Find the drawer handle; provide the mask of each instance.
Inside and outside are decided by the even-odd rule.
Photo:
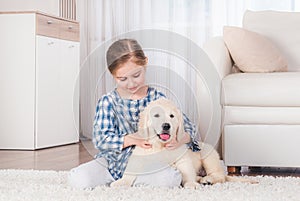
[[[47,24],[53,24],[53,23],[50,19],[49,21],[48,19]]]
[[[68,26],[68,29],[73,29],[73,26],[69,25],[71,26]]]
[[[69,48],[74,48],[75,46],[74,45],[70,45]]]
[[[47,43],[49,44],[47,45],[53,45],[55,43],[52,41]]]

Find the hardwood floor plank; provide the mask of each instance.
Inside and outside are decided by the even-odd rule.
[[[80,142],[76,144],[73,144],[62,146],[55,147],[33,151],[27,151],[5,150],[0,150],[0,169],[25,169],[48,170],[68,170],[81,164],[89,161],[93,159],[93,158],[85,149]]]

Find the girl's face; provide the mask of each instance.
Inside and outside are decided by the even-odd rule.
[[[117,87],[119,91],[120,91],[125,95],[129,97],[135,94],[145,86],[145,72],[146,70],[144,66],[140,66],[129,60],[129,61],[125,63],[121,66],[114,72],[113,76],[117,83]]]

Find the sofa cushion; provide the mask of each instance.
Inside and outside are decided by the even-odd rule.
[[[267,107],[253,106],[251,107],[247,106],[224,106],[223,109],[224,120],[223,123],[224,125],[243,124],[253,124],[276,125],[285,125],[289,124],[294,125],[300,125],[300,107]]]
[[[293,12],[271,11],[246,11],[243,18],[243,28],[252,31],[256,32],[262,35],[267,37],[274,44],[280,49],[280,51],[288,61],[288,71],[300,71],[300,59],[299,55],[300,49],[300,30],[299,26],[300,22],[300,12]]]
[[[287,62],[278,49],[273,45],[271,41],[267,38],[257,33],[241,28],[237,27],[225,26],[223,32],[224,40],[226,44],[234,62],[236,67],[238,67],[241,71],[246,72],[274,72],[287,71]]]
[[[300,72],[278,72],[274,73],[238,73],[229,75],[225,77],[222,81],[222,90],[221,101],[222,105],[229,106],[274,106],[291,107],[300,106],[300,95],[299,91],[300,81]]]

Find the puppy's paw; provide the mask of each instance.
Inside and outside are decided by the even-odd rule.
[[[192,189],[196,189],[200,187],[199,183],[192,181],[188,182],[187,181],[184,185],[183,184],[184,188]]]
[[[201,178],[199,181],[200,184],[205,185],[212,185],[213,184],[210,178],[203,177],[205,178]]]
[[[217,183],[221,183],[225,182],[225,177],[221,176],[207,176],[200,178],[199,184],[200,183],[204,185],[211,185]]]
[[[110,184],[110,187],[130,187],[131,185],[132,184],[128,181],[123,179],[118,179],[120,180],[115,181]]]

